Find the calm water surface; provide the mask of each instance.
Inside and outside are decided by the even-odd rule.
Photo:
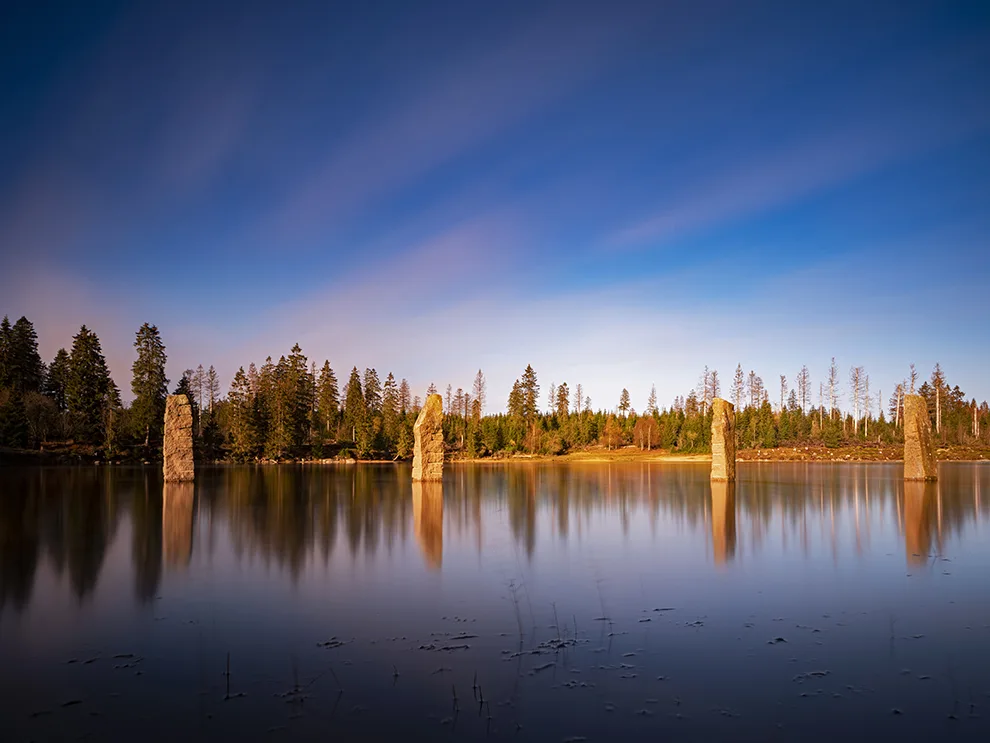
[[[158,468],[1,469],[0,474],[0,727],[2,740],[142,739],[147,740],[453,739],[546,740],[830,740],[843,736],[920,740],[990,740],[990,465],[942,464],[938,485],[904,484],[899,465],[741,465],[736,486],[711,485],[706,464],[541,465],[449,466],[442,485],[413,486],[408,465],[229,467],[201,470],[195,486],[163,486]]]

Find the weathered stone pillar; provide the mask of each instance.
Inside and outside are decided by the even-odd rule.
[[[183,567],[188,564],[192,554],[194,510],[194,485],[191,481],[179,483],[166,483],[163,488],[162,533],[163,552],[166,564],[172,567]]]
[[[441,482],[427,482],[413,481],[412,486],[414,531],[427,565],[433,569],[439,569],[442,564],[443,538],[443,495]]]
[[[904,480],[923,480],[932,481],[937,480],[937,465],[931,431],[930,419],[925,399],[919,395],[904,395]]]
[[[190,481],[194,479],[193,440],[193,423],[191,406],[186,395],[170,395],[166,402],[163,449],[164,463],[164,482],[175,482]]]
[[[414,445],[412,475],[414,481],[442,480],[443,462],[444,455],[442,398],[439,394],[428,395],[424,405],[419,414],[414,426]]]
[[[734,558],[736,543],[735,483],[730,481],[713,481],[711,485],[713,554],[715,563],[720,566],[730,561]]]
[[[713,416],[712,423],[712,458],[711,481],[734,481],[736,472],[735,463],[735,436],[734,429],[735,425],[734,406],[726,400],[719,398],[715,398],[712,403]]]

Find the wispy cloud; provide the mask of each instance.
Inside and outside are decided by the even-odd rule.
[[[984,95],[969,88],[961,92],[951,90],[947,83],[963,69],[990,62],[985,46],[972,44],[931,59],[914,60],[911,69],[885,70],[873,74],[874,80],[861,89],[874,98],[844,96],[834,101],[812,129],[787,138],[770,147],[754,144],[751,152],[724,162],[699,161],[700,174],[677,186],[653,213],[636,219],[607,235],[605,245],[611,249],[641,245],[662,246],[687,236],[774,211],[885,168],[926,154],[954,142],[990,128],[990,109]],[[917,105],[922,91],[928,103],[923,109]],[[918,88],[905,89],[905,78]]]
[[[311,173],[261,225],[262,232],[286,240],[305,238],[334,227],[366,210],[377,201],[410,185],[423,175],[497,137],[525,119],[554,105],[611,64],[620,46],[644,31],[641,14],[626,12],[601,14],[576,6],[571,10],[548,14],[493,47],[472,53],[448,73],[395,96],[404,101],[393,109],[375,114],[375,119],[360,123],[350,135],[329,143],[328,152]]]

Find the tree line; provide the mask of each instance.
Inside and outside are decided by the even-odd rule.
[[[798,371],[791,386],[783,374],[772,392],[759,375],[738,365],[724,395],[718,371],[704,368],[696,388],[660,408],[654,386],[642,413],[632,409],[630,391],[622,388],[615,409],[594,409],[581,384],[550,383],[544,402],[536,371],[529,364],[511,387],[504,413],[486,413],[486,379],[480,369],[468,389],[445,387],[443,432],[450,454],[477,457],[517,453],[561,454],[571,449],[600,445],[609,448],[628,446],[684,452],[709,451],[712,399],[724,396],[736,405],[737,442],[740,448],[771,448],[783,445],[823,444],[830,446],[861,442],[894,443],[902,440],[904,395],[917,392],[926,399],[938,443],[990,445],[990,409],[948,382],[939,364],[922,383],[913,364],[885,402],[862,366],[850,367],[845,382],[834,358],[816,393],[806,365]],[[187,395],[193,408],[195,445],[199,459],[245,461],[340,457],[402,459],[411,455],[414,423],[422,403],[406,381],[389,372],[383,380],[375,368],[352,368],[342,387],[328,360],[317,366],[296,343],[285,356],[238,368],[225,396],[214,366],[185,370],[172,392]],[[83,324],[68,350],[60,349],[48,365],[41,360],[35,329],[25,316],[12,324],[6,316],[0,324],[0,447],[37,448],[59,442],[87,448],[104,457],[153,458],[160,453],[165,402],[170,382],[166,375],[166,349],[157,326],[144,323],[135,334],[131,384],[132,402],[125,406],[108,369],[98,336]],[[439,392],[433,383],[426,394]]]

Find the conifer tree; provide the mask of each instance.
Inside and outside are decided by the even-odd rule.
[[[797,383],[798,387],[797,394],[802,412],[807,413],[808,407],[808,403],[811,397],[811,389],[810,374],[806,365],[803,365],[798,375]]]
[[[357,441],[359,435],[365,424],[367,412],[359,373],[355,365],[352,370],[347,384],[344,407],[344,424],[352,441]]]
[[[12,331],[12,327],[8,317],[5,315],[0,323],[0,389],[4,389],[10,387],[10,375],[8,369],[8,357]]]
[[[220,386],[219,377],[213,365],[210,366],[206,373],[204,383],[204,393],[207,403],[208,412],[212,416],[215,403],[219,400]]]
[[[539,385],[537,381],[537,376],[531,365],[527,365],[522,377],[520,384],[523,397],[523,416],[527,422],[532,422],[536,417],[538,413],[538,407]]]
[[[387,376],[383,389],[382,396],[383,433],[386,440],[386,447],[391,448],[397,439],[400,422],[400,394],[394,375],[390,372]]]
[[[381,414],[382,398],[382,391],[380,382],[377,372],[374,368],[366,368],[364,372],[363,387],[363,392],[366,410],[372,416]]]
[[[331,432],[336,430],[337,421],[339,413],[340,403],[337,379],[327,359],[325,361],[319,376],[319,380],[317,384],[317,404],[319,415],[325,435],[330,438]]]
[[[409,384],[404,377],[401,381],[399,391],[399,400],[400,414],[404,416],[411,408],[412,403],[410,395],[411,395]]]
[[[651,391],[647,403],[646,414],[654,416],[658,414],[656,389],[655,384],[651,385]]]
[[[230,414],[231,452],[236,461],[247,461],[257,455],[257,441],[254,417],[255,408],[253,402],[253,396],[247,376],[242,366],[234,375],[228,395],[228,401],[230,405]]]
[[[740,362],[736,367],[733,383],[733,404],[736,411],[741,413],[744,400],[744,373]]]
[[[514,383],[510,392],[507,403],[507,411],[509,416],[515,418],[523,418],[525,415],[525,397],[520,380],[517,379]]]
[[[165,375],[166,356],[165,347],[156,326],[145,323],[137,331],[134,346],[137,350],[137,358],[132,366],[132,379],[131,388],[134,398],[131,409],[135,429],[143,434],[145,447],[149,446],[152,436],[157,440],[162,430],[169,381]]]
[[[48,369],[46,380],[45,392],[54,402],[59,412],[64,412],[66,408],[66,388],[69,372],[69,356],[65,348],[60,348]]]
[[[618,407],[618,412],[624,415],[628,414],[631,406],[630,395],[627,389],[625,388],[621,391]]]
[[[473,409],[472,413],[476,421],[479,422],[482,415],[483,415],[486,402],[486,380],[480,368],[475,376],[472,389],[473,405]]]
[[[66,401],[68,410],[74,419],[80,438],[87,443],[97,443],[101,441],[105,426],[105,411],[108,399],[112,399],[116,387],[110,377],[98,337],[83,324],[78,334],[74,336],[70,358],[68,379],[66,387]]]
[[[568,413],[570,393],[567,382],[563,382],[557,389],[557,397],[555,403],[555,412],[559,418],[564,419],[567,417]]]
[[[199,409],[202,411],[204,406],[204,395],[206,384],[206,373],[201,363],[191,374],[190,381],[192,393],[194,396]]]
[[[297,343],[292,348],[286,362],[285,373],[282,380],[283,394],[287,408],[288,435],[289,447],[294,448],[301,446],[306,440],[309,428],[309,418],[312,405],[312,393],[313,385],[310,378],[308,360]]]
[[[0,329],[0,334],[6,334],[6,339],[3,343],[3,369],[0,373],[6,378],[0,385],[10,387],[18,396],[31,392],[41,392],[44,380],[44,366],[38,351],[37,336],[33,325],[27,318],[22,316],[5,332]]]

